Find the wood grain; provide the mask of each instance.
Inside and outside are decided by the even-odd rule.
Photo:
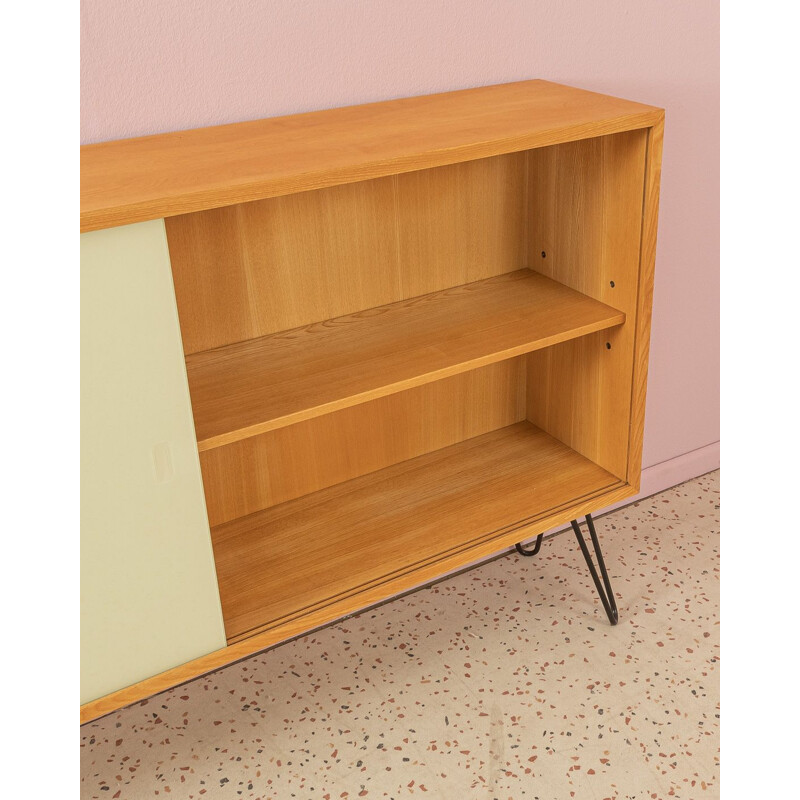
[[[525,373],[526,367],[523,357],[518,357],[286,427],[199,454],[210,525],[222,523],[491,431],[526,419]]]
[[[524,244],[526,187],[525,180],[525,153],[515,153],[433,169],[417,171],[397,176],[398,257],[403,294],[402,300],[517,270],[527,265]]]
[[[438,166],[654,125],[661,111],[653,107],[540,80],[533,80],[199,129],[82,146],[81,151],[81,231],[122,225]]]
[[[521,422],[213,528],[212,539],[228,642],[232,642],[294,616],[302,616],[343,596],[352,596],[398,573],[413,574],[420,566],[456,552],[467,552],[476,542],[491,539],[586,496],[609,490],[621,481],[530,424]]]
[[[165,220],[185,353],[190,354],[349,314],[519,269],[524,263],[524,154],[512,154],[476,161],[174,217]]]
[[[185,354],[190,354],[351,313],[401,299],[400,274],[397,257],[394,179],[390,177],[165,219]]]
[[[611,330],[529,355],[529,420],[623,480],[627,477],[631,424],[631,399],[639,279],[640,244],[647,130],[617,134],[529,152],[529,263],[540,273],[625,313],[627,324]]]
[[[303,615],[289,618],[250,637],[88,703],[81,707],[80,720],[82,724],[215,670],[292,638],[305,634],[355,612],[436,580],[445,574],[501,552],[518,541],[526,540],[563,523],[629,498],[636,493],[629,485],[620,482],[608,489],[576,499],[571,504],[554,509],[519,528],[498,534],[496,538],[475,542],[466,550],[442,555],[440,560],[420,565],[413,571],[388,577],[384,583],[365,587],[353,595],[348,595],[312,609]]]
[[[629,443],[627,482],[638,492],[640,487],[650,335],[655,271],[655,263],[664,125],[663,112],[658,122],[648,131],[644,199],[642,218],[640,263],[639,268],[635,342],[633,356],[633,371],[630,420],[631,429]]]
[[[199,449],[203,451],[396,392],[621,324],[624,314],[531,271],[519,271],[315,325],[188,356],[186,362]]]

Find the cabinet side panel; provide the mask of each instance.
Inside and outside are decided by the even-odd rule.
[[[159,220],[84,234],[81,238],[81,622],[82,704],[225,646],[223,626],[163,222]]]
[[[625,312],[626,324],[612,331],[589,336],[528,355],[528,420],[623,480],[627,478],[631,425],[631,403],[636,343],[640,255],[647,130],[642,130],[568,143],[529,152],[529,211],[528,254],[530,267],[574,289]]]
[[[640,486],[649,350],[655,268],[655,263],[664,124],[663,116],[648,132],[642,235],[639,296],[638,296],[636,341],[635,346],[633,388],[631,402],[631,432],[627,481],[638,493]]]
[[[202,452],[200,456],[210,522],[212,526],[240,517],[525,419],[525,362],[522,356],[273,431],[232,444]]]
[[[511,154],[461,164],[312,191],[169,218],[166,223],[185,353],[194,353],[353,313],[518,269],[523,265],[524,154]]]

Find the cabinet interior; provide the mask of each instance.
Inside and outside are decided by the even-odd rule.
[[[169,217],[165,221],[226,632],[229,644],[297,619],[298,631],[322,607],[343,613],[422,582],[457,563],[467,563],[570,518],[579,507],[627,483],[647,138],[647,129],[640,129]]]

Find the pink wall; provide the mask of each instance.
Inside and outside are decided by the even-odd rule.
[[[405,0],[82,0],[82,139],[85,143],[537,77],[666,107],[661,206],[644,457],[645,485],[651,492],[718,466],[719,425],[719,7],[707,0]]]

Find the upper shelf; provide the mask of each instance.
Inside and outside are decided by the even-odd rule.
[[[315,324],[187,356],[186,363],[199,451],[210,449],[295,423],[624,323],[625,314],[526,268],[510,273]]]
[[[658,108],[540,80],[533,80],[457,91],[82,146],[81,151],[81,231],[94,230],[411,171],[656,125],[664,113]]]

